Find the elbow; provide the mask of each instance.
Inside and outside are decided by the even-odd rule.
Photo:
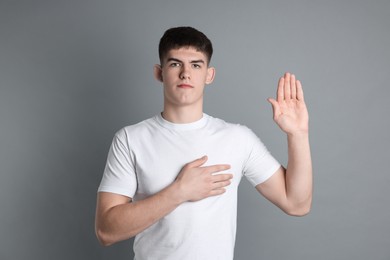
[[[98,231],[97,230],[96,234],[99,244],[106,247],[112,245],[113,243],[107,239],[107,237],[102,233]]]
[[[129,239],[135,236],[135,234],[123,235],[117,234],[98,227],[95,228],[95,233],[99,243],[103,246],[108,247],[106,246],[110,246],[116,243],[124,240]]]
[[[310,208],[301,208],[292,210],[288,211],[286,211],[284,212],[290,216],[297,217],[302,217],[308,215],[310,212]]]
[[[111,237],[110,235],[98,228],[96,228],[96,232],[95,230],[96,236],[100,244],[101,245],[106,247],[111,245],[115,243],[115,242]]]
[[[287,215],[297,217],[301,217],[305,216],[309,214],[311,210],[311,199],[307,201],[306,202],[295,205],[288,208],[283,211],[287,214]]]

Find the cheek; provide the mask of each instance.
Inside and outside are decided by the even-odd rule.
[[[172,77],[172,73],[163,73],[162,75],[164,82],[168,82],[172,80],[173,76]]]
[[[204,75],[203,82],[203,83],[208,84],[209,83],[209,79],[207,75],[205,77]]]

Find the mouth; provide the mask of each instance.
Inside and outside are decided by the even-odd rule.
[[[193,88],[194,87],[188,84],[181,84],[177,86],[178,88],[187,89]]]

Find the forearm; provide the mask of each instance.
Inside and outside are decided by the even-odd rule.
[[[295,134],[288,135],[288,164],[286,174],[286,197],[294,211],[302,212],[306,212],[310,209],[312,196],[312,165],[308,133]]]
[[[201,167],[207,160],[207,155],[185,165],[174,182],[163,190],[143,200],[129,203],[129,198],[124,196],[108,193],[98,195],[96,218],[96,233],[99,240],[103,245],[109,245],[119,241],[127,239],[136,235],[152,225],[175,209],[184,202],[192,202],[204,199],[208,197],[220,195],[225,192],[225,187],[231,184],[232,174],[223,173],[214,174],[229,169],[231,165],[213,165]]]
[[[112,207],[103,212],[98,216],[96,229],[97,235],[101,243],[105,245],[109,245],[132,237],[136,235],[152,225],[178,207],[182,202],[178,197],[176,183],[174,183],[161,191],[143,200],[129,203],[123,203]]]

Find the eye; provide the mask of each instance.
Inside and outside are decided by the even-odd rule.
[[[181,66],[181,64],[177,62],[173,62],[168,65],[171,67],[177,67]]]
[[[194,63],[196,64],[192,64],[193,68],[197,68],[197,69],[201,68],[201,65],[199,64]]]

